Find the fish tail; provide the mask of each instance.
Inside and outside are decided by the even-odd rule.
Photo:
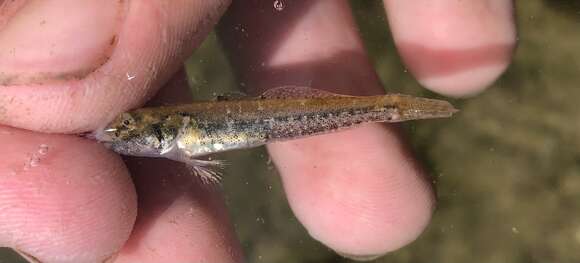
[[[399,116],[395,116],[396,118],[392,118],[392,121],[402,121],[423,119],[442,118],[447,118],[459,111],[450,103],[443,100],[431,99],[394,94],[396,95],[385,95],[390,97],[384,105],[388,107],[394,105],[397,110]]]

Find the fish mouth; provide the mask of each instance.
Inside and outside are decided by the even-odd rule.
[[[102,143],[109,143],[114,141],[112,136],[110,135],[111,133],[116,131],[118,129],[112,128],[108,128],[104,129],[98,129],[94,131],[88,133],[84,135],[84,137],[98,141]]]
[[[111,149],[113,148],[114,144],[113,138],[109,135],[107,134],[106,130],[99,129],[91,132],[87,132],[79,134],[78,134],[80,137],[99,142],[101,144],[105,146],[106,148]]]

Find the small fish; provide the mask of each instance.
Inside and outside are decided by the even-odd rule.
[[[372,96],[347,96],[310,88],[289,86],[271,89],[258,98],[239,98],[195,103],[184,105],[137,109],[120,115],[105,127],[94,132],[92,136],[117,153],[134,156],[162,157],[186,163],[206,181],[219,181],[219,174],[210,168],[215,165],[220,165],[220,161],[209,161],[196,159],[203,155],[237,149],[256,147],[267,143],[288,140],[332,132],[370,122],[400,122],[410,120],[450,117],[457,111],[451,104],[445,101],[395,94]]]

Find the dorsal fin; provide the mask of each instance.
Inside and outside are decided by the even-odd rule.
[[[268,90],[261,95],[262,98],[273,99],[285,99],[292,98],[296,99],[301,98],[321,98],[328,97],[345,96],[349,95],[343,95],[337,94],[327,91],[308,87],[296,86],[282,86],[274,88]]]

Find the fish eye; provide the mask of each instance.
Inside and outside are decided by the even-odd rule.
[[[134,121],[133,117],[129,114],[126,113],[121,116],[121,125],[125,127],[129,127],[130,125],[134,123]]]

